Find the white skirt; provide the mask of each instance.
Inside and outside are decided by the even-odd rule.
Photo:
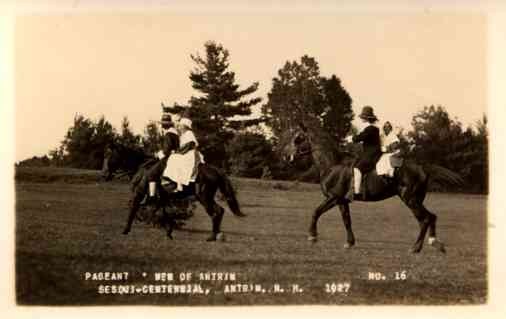
[[[381,157],[376,166],[377,174],[380,175],[386,175],[393,176],[394,170],[394,169],[391,165],[390,157],[394,154],[391,153],[384,153]]]
[[[196,178],[196,174],[197,170],[195,168],[200,162],[204,163],[202,154],[197,154],[195,150],[191,150],[184,154],[173,154],[168,158],[166,167],[163,174],[164,176],[169,178],[173,181],[179,184],[187,185],[191,182],[194,182]]]
[[[173,154],[168,158],[166,168],[164,172],[164,176],[168,177],[176,183],[184,185],[188,185],[191,179],[191,177],[195,164],[195,151],[190,151],[184,154]]]

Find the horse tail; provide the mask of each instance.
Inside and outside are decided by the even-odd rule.
[[[240,209],[239,204],[236,197],[235,191],[229,178],[223,174],[221,172],[220,174],[219,189],[225,198],[228,205],[232,212],[235,216],[242,217],[246,216],[246,214],[242,213]]]
[[[466,183],[459,174],[448,169],[444,167],[434,164],[424,164],[423,168],[425,172],[428,176],[427,180],[434,181],[441,183],[445,185],[454,186],[462,186]]]

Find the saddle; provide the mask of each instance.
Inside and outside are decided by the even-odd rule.
[[[394,175],[391,176],[387,175],[379,175],[376,169],[361,174],[360,189],[359,194],[355,194],[355,178],[354,167],[350,166],[351,175],[350,184],[349,190],[345,197],[351,201],[356,200],[373,200],[378,190],[380,190],[390,186],[394,183]],[[399,166],[398,166],[393,169],[395,170]]]

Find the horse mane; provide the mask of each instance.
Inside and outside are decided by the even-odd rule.
[[[304,118],[303,125],[303,129],[309,137],[313,148],[315,144],[318,144],[318,150],[313,149],[314,152],[320,150],[321,156],[325,156],[328,162],[333,164],[337,164],[341,162],[350,156],[348,154],[344,153],[340,150],[337,138],[333,136],[324,130],[321,125],[319,119],[313,116],[309,115]]]
[[[150,159],[156,158],[152,155],[146,154],[142,148],[138,147],[134,147],[117,142],[112,142],[110,145],[111,148],[115,149],[123,160],[122,162],[123,168],[129,171],[134,171],[138,169],[143,163]]]

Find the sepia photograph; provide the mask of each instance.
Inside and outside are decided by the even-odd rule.
[[[22,10],[12,19],[13,129],[13,195],[12,256],[14,303],[18,306],[78,306],[358,306],[486,306],[490,301],[490,230],[499,226],[490,216],[490,141],[495,113],[490,111],[490,14],[470,7],[433,10],[430,6],[392,10],[345,10],[329,1],[282,3],[235,4],[214,6],[193,1],[158,7],[101,6],[99,1],[54,1],[51,5]]]

